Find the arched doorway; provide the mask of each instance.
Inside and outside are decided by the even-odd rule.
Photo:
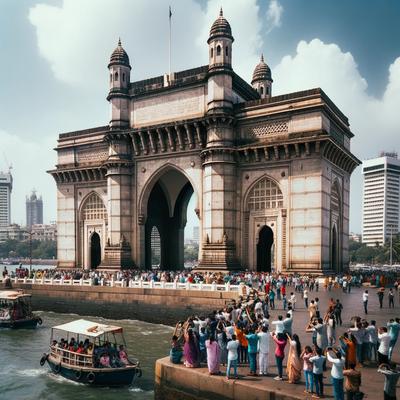
[[[164,173],[153,185],[148,198],[147,205],[147,216],[145,224],[145,264],[146,268],[151,268],[153,259],[152,231],[154,236],[154,227],[157,227],[160,243],[160,260],[159,265],[161,269],[174,270],[184,268],[184,232],[187,220],[187,208],[194,191],[191,184],[184,174],[177,170],[171,168]]]
[[[260,229],[257,244],[257,272],[271,272],[272,248],[274,240],[273,233],[272,229],[269,226],[265,225]]]
[[[90,258],[91,260],[90,265],[91,269],[96,268],[100,265],[101,261],[101,248],[100,237],[98,233],[94,232],[91,237],[90,242]]]

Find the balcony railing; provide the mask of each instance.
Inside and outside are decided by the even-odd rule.
[[[93,279],[82,279],[76,280],[72,279],[34,278],[16,278],[11,278],[11,282],[17,284],[42,285],[67,286],[105,286],[110,287],[133,288],[159,289],[180,290],[209,291],[239,292],[241,295],[246,287],[244,284],[236,285],[231,285],[230,283],[220,284],[213,283],[209,284],[203,283],[193,283],[187,282],[183,283],[177,282],[160,282],[130,279],[130,280],[99,279],[98,285],[95,285]],[[5,279],[0,277],[0,283],[5,283]]]

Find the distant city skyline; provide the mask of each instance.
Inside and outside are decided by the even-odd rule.
[[[12,61],[12,69],[7,62],[1,65],[0,147],[6,156],[0,155],[0,170],[7,170],[8,162],[12,162],[14,179],[12,221],[21,224],[25,222],[25,196],[33,184],[46,200],[44,223],[56,219],[56,189],[54,181],[45,171],[55,166],[56,153],[48,149],[56,147],[57,133],[108,124],[108,105],[105,99],[108,83],[107,61],[120,36],[132,60],[132,80],[138,80],[165,73],[168,69],[168,4],[163,1],[121,0],[116,8],[113,1],[39,0],[5,0],[0,3],[0,34],[5,39],[0,45],[4,59]],[[309,0],[234,1],[230,0],[175,0],[170,2],[172,9],[172,70],[177,71],[207,63],[207,55],[203,44],[216,11],[222,5],[224,13],[235,28],[233,68],[249,82],[254,67],[262,52],[271,68],[275,95],[320,86],[348,117],[355,136],[351,150],[362,160],[376,157],[379,150],[400,150],[397,139],[400,125],[400,52],[396,38],[400,37],[400,25],[396,22],[400,11],[400,2],[391,0],[381,3],[370,0],[345,2]],[[353,173],[351,190],[350,231],[361,232],[362,216],[362,176],[360,167]],[[23,92],[25,108],[16,107]],[[193,211],[193,220],[188,219],[188,227],[193,226],[196,217]]]

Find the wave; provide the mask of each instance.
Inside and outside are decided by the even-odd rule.
[[[47,374],[48,371],[45,369],[29,369],[25,370],[16,370],[14,371],[15,375],[32,377],[36,377],[42,375]]]

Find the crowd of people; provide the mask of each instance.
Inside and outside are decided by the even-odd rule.
[[[234,272],[201,272],[194,270],[186,270],[170,271],[133,269],[114,271],[74,269],[49,268],[45,269],[32,269],[30,273],[28,269],[21,266],[14,271],[9,272],[5,266],[3,270],[3,277],[17,278],[56,279],[92,280],[94,285],[106,285],[111,281],[141,281],[166,282],[220,284],[230,283],[232,285],[244,284],[255,289],[273,288],[278,297],[282,287],[293,286],[295,292],[301,292],[305,289],[309,291],[318,291],[322,288],[328,292],[335,288],[340,288],[345,292],[350,293],[353,287],[359,287],[366,282],[378,287],[393,286],[394,290],[398,290],[400,283],[400,275],[385,271],[377,271],[373,273],[361,271],[322,278],[317,278],[311,275],[268,273],[246,271]]]
[[[223,309],[214,311],[206,316],[192,316],[185,321],[177,324],[171,343],[170,358],[172,363],[182,363],[189,368],[197,368],[206,364],[211,375],[222,374],[221,367],[226,366],[224,373],[227,379],[239,378],[238,366],[241,366],[249,376],[267,376],[276,371],[275,380],[282,381],[285,361],[287,381],[292,384],[299,383],[304,375],[304,392],[315,398],[322,398],[325,394],[323,376],[329,365],[334,398],[338,400],[344,399],[345,392],[348,400],[362,399],[364,395],[361,389],[361,375],[362,367],[376,365],[385,378],[384,399],[395,399],[396,383],[400,375],[400,369],[393,361],[393,353],[400,331],[400,318],[391,319],[385,326],[377,326],[376,321],[355,316],[351,319],[349,327],[338,337],[336,333],[337,327],[342,326],[342,314],[343,306],[339,299],[330,298],[322,314],[320,300],[316,297],[310,300],[310,292],[318,290],[316,286],[309,283],[298,286],[296,282],[292,282],[294,289],[286,298],[287,282],[280,281],[266,285],[263,291],[253,288],[247,298],[241,298]],[[299,290],[309,314],[309,323],[304,329],[312,334],[310,343],[302,343],[300,332],[293,332],[293,321],[296,317],[296,294]],[[271,345],[275,345],[274,354],[276,367],[271,367],[269,359]],[[270,312],[276,312],[278,298],[280,299],[278,315],[273,319]]]

